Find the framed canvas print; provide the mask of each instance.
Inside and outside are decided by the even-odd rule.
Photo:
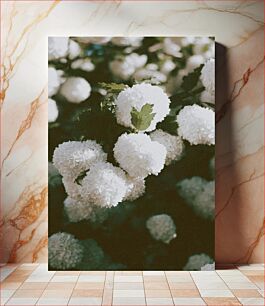
[[[48,57],[49,183],[49,231],[48,258],[50,270],[214,270],[214,229],[215,193],[214,184],[215,124],[215,45],[213,37],[48,37]]]

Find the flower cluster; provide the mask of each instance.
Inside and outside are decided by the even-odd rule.
[[[100,269],[105,268],[136,269],[136,262],[154,268],[159,258],[170,257],[172,261],[188,262],[184,268],[189,270],[212,269],[213,262],[206,254],[194,255],[198,252],[193,245],[186,248],[181,259],[173,259],[168,247],[177,252],[179,247],[191,232],[188,225],[197,221],[197,227],[204,223],[211,230],[214,212],[214,164],[215,125],[214,120],[215,78],[214,40],[207,37],[69,37],[53,37],[49,39],[48,58],[48,117],[50,133],[49,142],[49,184],[52,188],[50,213],[55,220],[57,215],[63,219],[57,224],[51,221],[52,234],[49,238],[49,265],[56,269]],[[130,252],[139,249],[139,258],[130,259]],[[156,252],[147,257],[145,247]],[[117,263],[112,261],[112,257],[121,260]],[[185,218],[193,220],[182,223]],[[189,205],[181,205],[181,200]],[[184,215],[190,210],[190,216]],[[161,249],[156,249],[159,244]]]

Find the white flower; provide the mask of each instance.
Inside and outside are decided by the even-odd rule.
[[[190,56],[187,61],[186,66],[187,71],[190,72],[197,68],[202,64],[206,61],[205,60],[203,56],[201,55],[192,55],[194,56]]]
[[[92,44],[99,44],[103,45],[107,43],[111,40],[111,37],[104,37],[97,36],[93,37],[78,37],[74,39],[80,43],[89,44],[89,43]]]
[[[76,182],[75,182],[74,178],[72,178],[68,176],[63,176],[62,180],[63,186],[64,184],[65,191],[69,197],[77,201],[82,200],[81,191],[81,186]]]
[[[162,73],[167,75],[169,73],[174,69],[175,69],[176,65],[172,60],[168,59],[164,61],[161,67],[161,71]]]
[[[57,120],[58,116],[59,113],[58,108],[55,101],[52,99],[48,99],[48,122],[55,122]]]
[[[215,92],[209,92],[206,90],[204,90],[201,94],[200,98],[201,102],[205,102],[213,104],[215,104]]]
[[[211,263],[213,264],[205,264],[205,265],[201,267],[201,271],[214,271],[215,269],[215,263]]]
[[[179,136],[170,135],[170,134],[159,129],[160,130],[156,130],[150,134],[151,139],[158,142],[163,145],[164,145],[167,151],[165,164],[168,165],[173,161],[175,160],[179,160],[182,156],[184,148],[184,146],[183,142]]]
[[[180,45],[181,43],[181,46],[185,47],[189,45],[194,43],[196,39],[195,37],[191,36],[186,36],[188,37],[181,38]]]
[[[180,52],[181,48],[175,41],[174,43],[174,38],[170,38],[168,37],[163,40],[163,51],[169,55],[171,55],[178,58],[182,57],[182,53]]]
[[[212,258],[210,257],[206,254],[202,253],[203,254],[199,254],[193,255],[188,258],[188,262],[186,264],[183,268],[183,270],[199,270],[207,264],[212,264],[213,262]]]
[[[48,96],[51,97],[57,93],[61,84],[60,74],[58,72],[55,68],[51,67],[49,67],[48,70]]]
[[[48,59],[51,60],[55,60],[66,56],[68,52],[69,40],[69,38],[65,37],[49,37],[48,40]]]
[[[194,42],[193,49],[193,53],[197,55],[198,54],[202,55],[203,54],[207,51],[211,43],[212,42],[210,38],[206,37],[197,37]]]
[[[167,78],[167,76],[163,73],[159,71],[158,70],[158,66],[155,64],[149,64],[145,66],[145,67],[138,70],[134,73],[133,78],[137,81],[148,80],[150,79],[152,83],[162,83],[166,82]]]
[[[126,56],[122,59],[116,59],[111,62],[110,63],[109,67],[112,73],[117,77],[123,80],[127,80],[134,74],[136,70],[142,67],[146,64],[147,60],[147,56],[145,55],[141,55],[134,53],[131,54]]]
[[[82,261],[84,249],[80,242],[72,234],[61,232],[59,232],[49,237],[48,242],[48,257],[49,265],[55,269],[60,270],[65,270],[74,268]]]
[[[111,163],[99,162],[91,167],[90,171],[85,176],[81,183],[81,189],[82,197],[87,200],[96,205],[102,207],[110,207],[115,206],[123,200],[125,196],[127,191],[127,187],[126,176],[123,170],[117,167],[114,167]]]
[[[91,87],[89,83],[83,78],[79,77],[69,77],[64,83],[61,88],[60,93],[62,95],[69,101],[67,102],[75,103],[79,103],[87,99],[90,95],[91,91]]]
[[[208,92],[212,94],[215,92],[215,60],[211,58],[207,61],[202,69],[200,77],[203,85]]]
[[[81,70],[89,72],[94,70],[95,69],[95,65],[92,63],[90,59],[86,58],[87,59],[78,59],[73,62],[72,61],[71,68],[74,69],[81,69]]]
[[[183,81],[183,78],[189,74],[187,73],[189,73],[187,69],[180,69],[178,72],[178,73],[175,80],[175,85],[176,87],[180,87]]]
[[[101,208],[98,207],[93,204],[83,200],[82,199],[78,200],[73,199],[69,197],[67,197],[64,202],[64,208],[70,222],[78,222],[84,220],[90,220],[91,222],[95,222],[100,223],[104,222],[108,216],[108,212],[107,209]]]
[[[155,115],[152,120],[150,126],[144,131],[151,131],[155,129],[157,123],[163,121],[165,117],[169,114],[170,109],[169,107],[170,101],[168,97],[160,87],[149,84],[141,83],[143,84],[137,84],[131,87],[132,88],[127,88],[120,92],[115,102],[116,106],[116,115],[118,123],[124,126],[133,128],[133,125],[131,121],[131,112],[133,107],[140,111],[143,106],[148,103],[154,106],[152,111]]]
[[[168,244],[172,239],[176,238],[177,234],[176,233],[176,228],[175,224],[173,220],[169,215],[165,214],[159,214],[161,215],[156,215],[149,218],[146,223],[146,226],[150,233],[152,237],[156,240],[158,240]]]
[[[121,46],[126,46],[139,47],[141,45],[143,38],[144,37],[113,37],[112,40],[111,40],[114,45]]]
[[[49,186],[53,186],[55,187],[61,184],[62,180],[61,176],[58,171],[55,167],[51,162],[48,162],[48,180]]]
[[[214,219],[214,213],[215,207],[214,203],[215,195],[215,185],[214,181],[207,181],[202,178],[198,177],[194,177],[190,179],[185,179],[179,182],[177,186],[179,193],[186,201],[189,206],[193,209],[195,213],[205,219]]]
[[[208,108],[205,108],[195,104],[190,106],[186,106],[182,109],[180,111],[176,119],[179,126],[178,130],[178,134],[184,139],[188,141],[192,145],[204,144],[209,145],[215,145],[215,115],[214,111]]]
[[[94,141],[90,140],[81,142],[79,141],[71,141],[65,142],[61,144],[54,150],[53,157],[53,162],[56,168],[57,168],[61,175],[69,177],[75,179],[82,172],[87,170],[95,163],[101,161],[105,161],[107,156],[103,151],[101,146]]]
[[[70,39],[69,44],[68,57],[71,59],[73,59],[77,57],[81,54],[81,48],[78,43],[73,40]]]
[[[165,163],[166,153],[166,148],[162,145],[155,141],[151,140],[150,136],[143,134],[125,134],[120,135],[114,147],[114,156],[116,160],[125,171],[132,177],[144,178],[151,174],[157,175],[163,168]]]
[[[144,179],[138,178],[132,178],[128,177],[127,180],[127,189],[126,194],[124,198],[124,200],[130,201],[134,201],[135,200],[144,194],[145,190],[145,183]]]

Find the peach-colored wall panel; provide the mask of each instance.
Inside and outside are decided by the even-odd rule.
[[[228,83],[226,95],[220,97],[217,109],[216,204],[216,262],[262,262],[264,257],[263,232],[264,213],[263,192],[264,169],[263,160],[263,121],[264,42],[263,38],[264,28],[263,1],[245,1],[166,1],[160,2],[140,1],[6,1],[1,3],[2,50],[1,55],[1,163],[2,167],[1,196],[1,262],[45,262],[47,258],[47,95],[47,36],[94,35],[155,35],[166,36],[207,35],[216,36],[216,41],[227,47],[225,62],[228,72],[223,74]]]

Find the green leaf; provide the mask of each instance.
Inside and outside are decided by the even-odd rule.
[[[122,83],[108,83],[102,82],[98,84],[100,87],[108,91],[108,92],[117,93],[118,93],[123,90],[127,87],[127,85]]]
[[[202,64],[197,68],[193,70],[193,71],[183,78],[183,82],[182,83],[181,88],[186,91],[189,91],[196,87],[196,86],[198,82],[200,77],[201,71],[204,65]]]
[[[146,103],[148,104],[143,105],[140,111],[139,111],[134,107],[132,108],[131,113],[131,118],[132,123],[136,130],[141,131],[146,130],[150,125],[155,115],[155,113],[152,113],[153,109],[153,106],[154,105]]]

